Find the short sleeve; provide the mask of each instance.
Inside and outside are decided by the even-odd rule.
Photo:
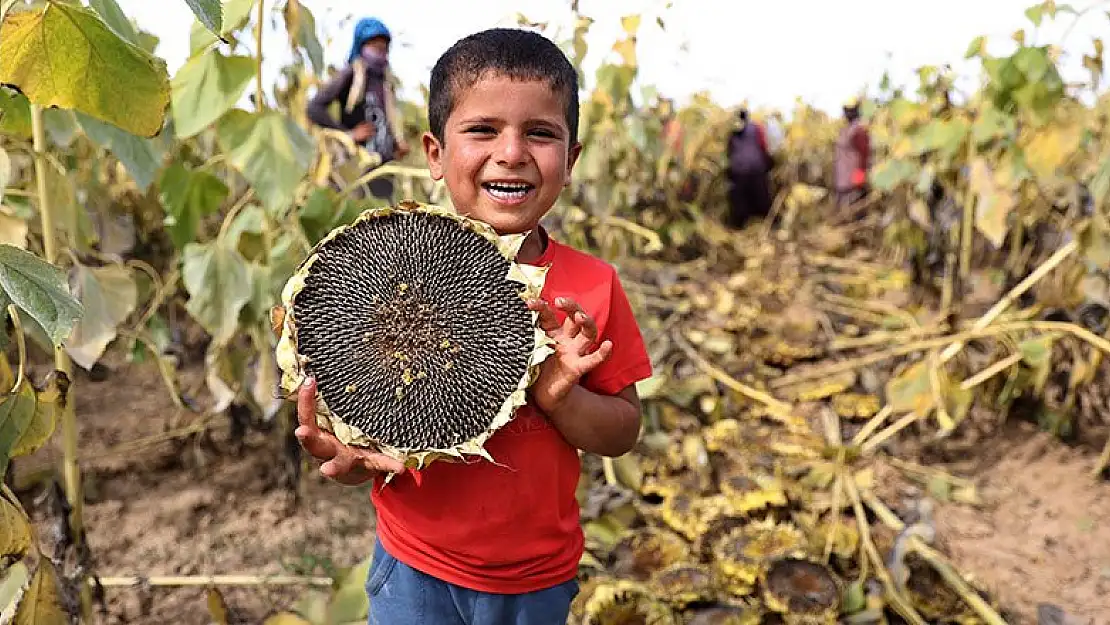
[[[615,395],[625,387],[652,376],[652,365],[631,306],[615,271],[612,275],[608,314],[604,326],[600,330],[599,343],[608,340],[612,341],[613,350],[609,358],[586,376],[583,386],[595,392],[611,395]]]

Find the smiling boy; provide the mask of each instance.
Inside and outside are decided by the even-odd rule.
[[[584,543],[575,493],[580,471],[579,450],[607,456],[620,456],[635,446],[640,430],[640,405],[634,383],[651,375],[651,365],[630,306],[615,271],[606,263],[553,240],[539,224],[567,184],[579,154],[577,73],[558,47],[540,35],[517,29],[490,29],[462,39],[444,53],[431,72],[428,126],[423,145],[433,178],[444,180],[456,211],[489,224],[501,234],[528,233],[516,261],[550,267],[540,299],[528,305],[539,313],[539,325],[558,343],[530,390],[529,401],[485,446],[496,462],[436,463],[420,471],[407,471],[391,458],[346,446],[316,427],[313,412],[314,384],[310,379],[299,395],[297,435],[308,452],[324,461],[321,473],[346,485],[375,480],[372,497],[377,513],[377,540],[367,585],[371,625],[563,625],[578,589],[576,574]],[[380,489],[383,472],[398,473],[387,487]]]

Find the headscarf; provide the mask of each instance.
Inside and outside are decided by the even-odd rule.
[[[381,21],[376,18],[363,18],[356,24],[351,49],[348,56],[348,63],[352,62],[357,58],[361,57],[361,49],[364,43],[370,39],[381,36],[391,40],[391,34],[387,27]]]

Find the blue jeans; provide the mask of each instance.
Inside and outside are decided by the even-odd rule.
[[[522,594],[495,594],[468,589],[440,580],[408,566],[387,553],[379,541],[375,541],[373,560],[369,572],[366,588],[370,603],[368,625],[566,625],[570,604],[579,591],[577,580],[572,580],[548,589]]]

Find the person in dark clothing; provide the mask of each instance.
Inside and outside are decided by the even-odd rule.
[[[749,120],[749,115],[747,109],[742,109],[739,114],[740,126],[731,133],[727,144],[728,176],[729,186],[728,197],[729,205],[728,226],[741,229],[751,217],[764,217],[769,214],[772,202],[770,188],[769,173],[774,163],[768,149],[765,133],[760,125]]]
[[[307,116],[311,122],[319,126],[343,131],[369,152],[380,156],[381,164],[403,157],[410,151],[404,139],[389,67],[390,31],[379,19],[365,18],[357,22],[347,64],[319,89],[307,106]],[[370,181],[369,190],[376,197],[391,198],[393,193],[393,183],[387,176]],[[340,104],[339,120],[334,119],[328,110],[333,101]]]

